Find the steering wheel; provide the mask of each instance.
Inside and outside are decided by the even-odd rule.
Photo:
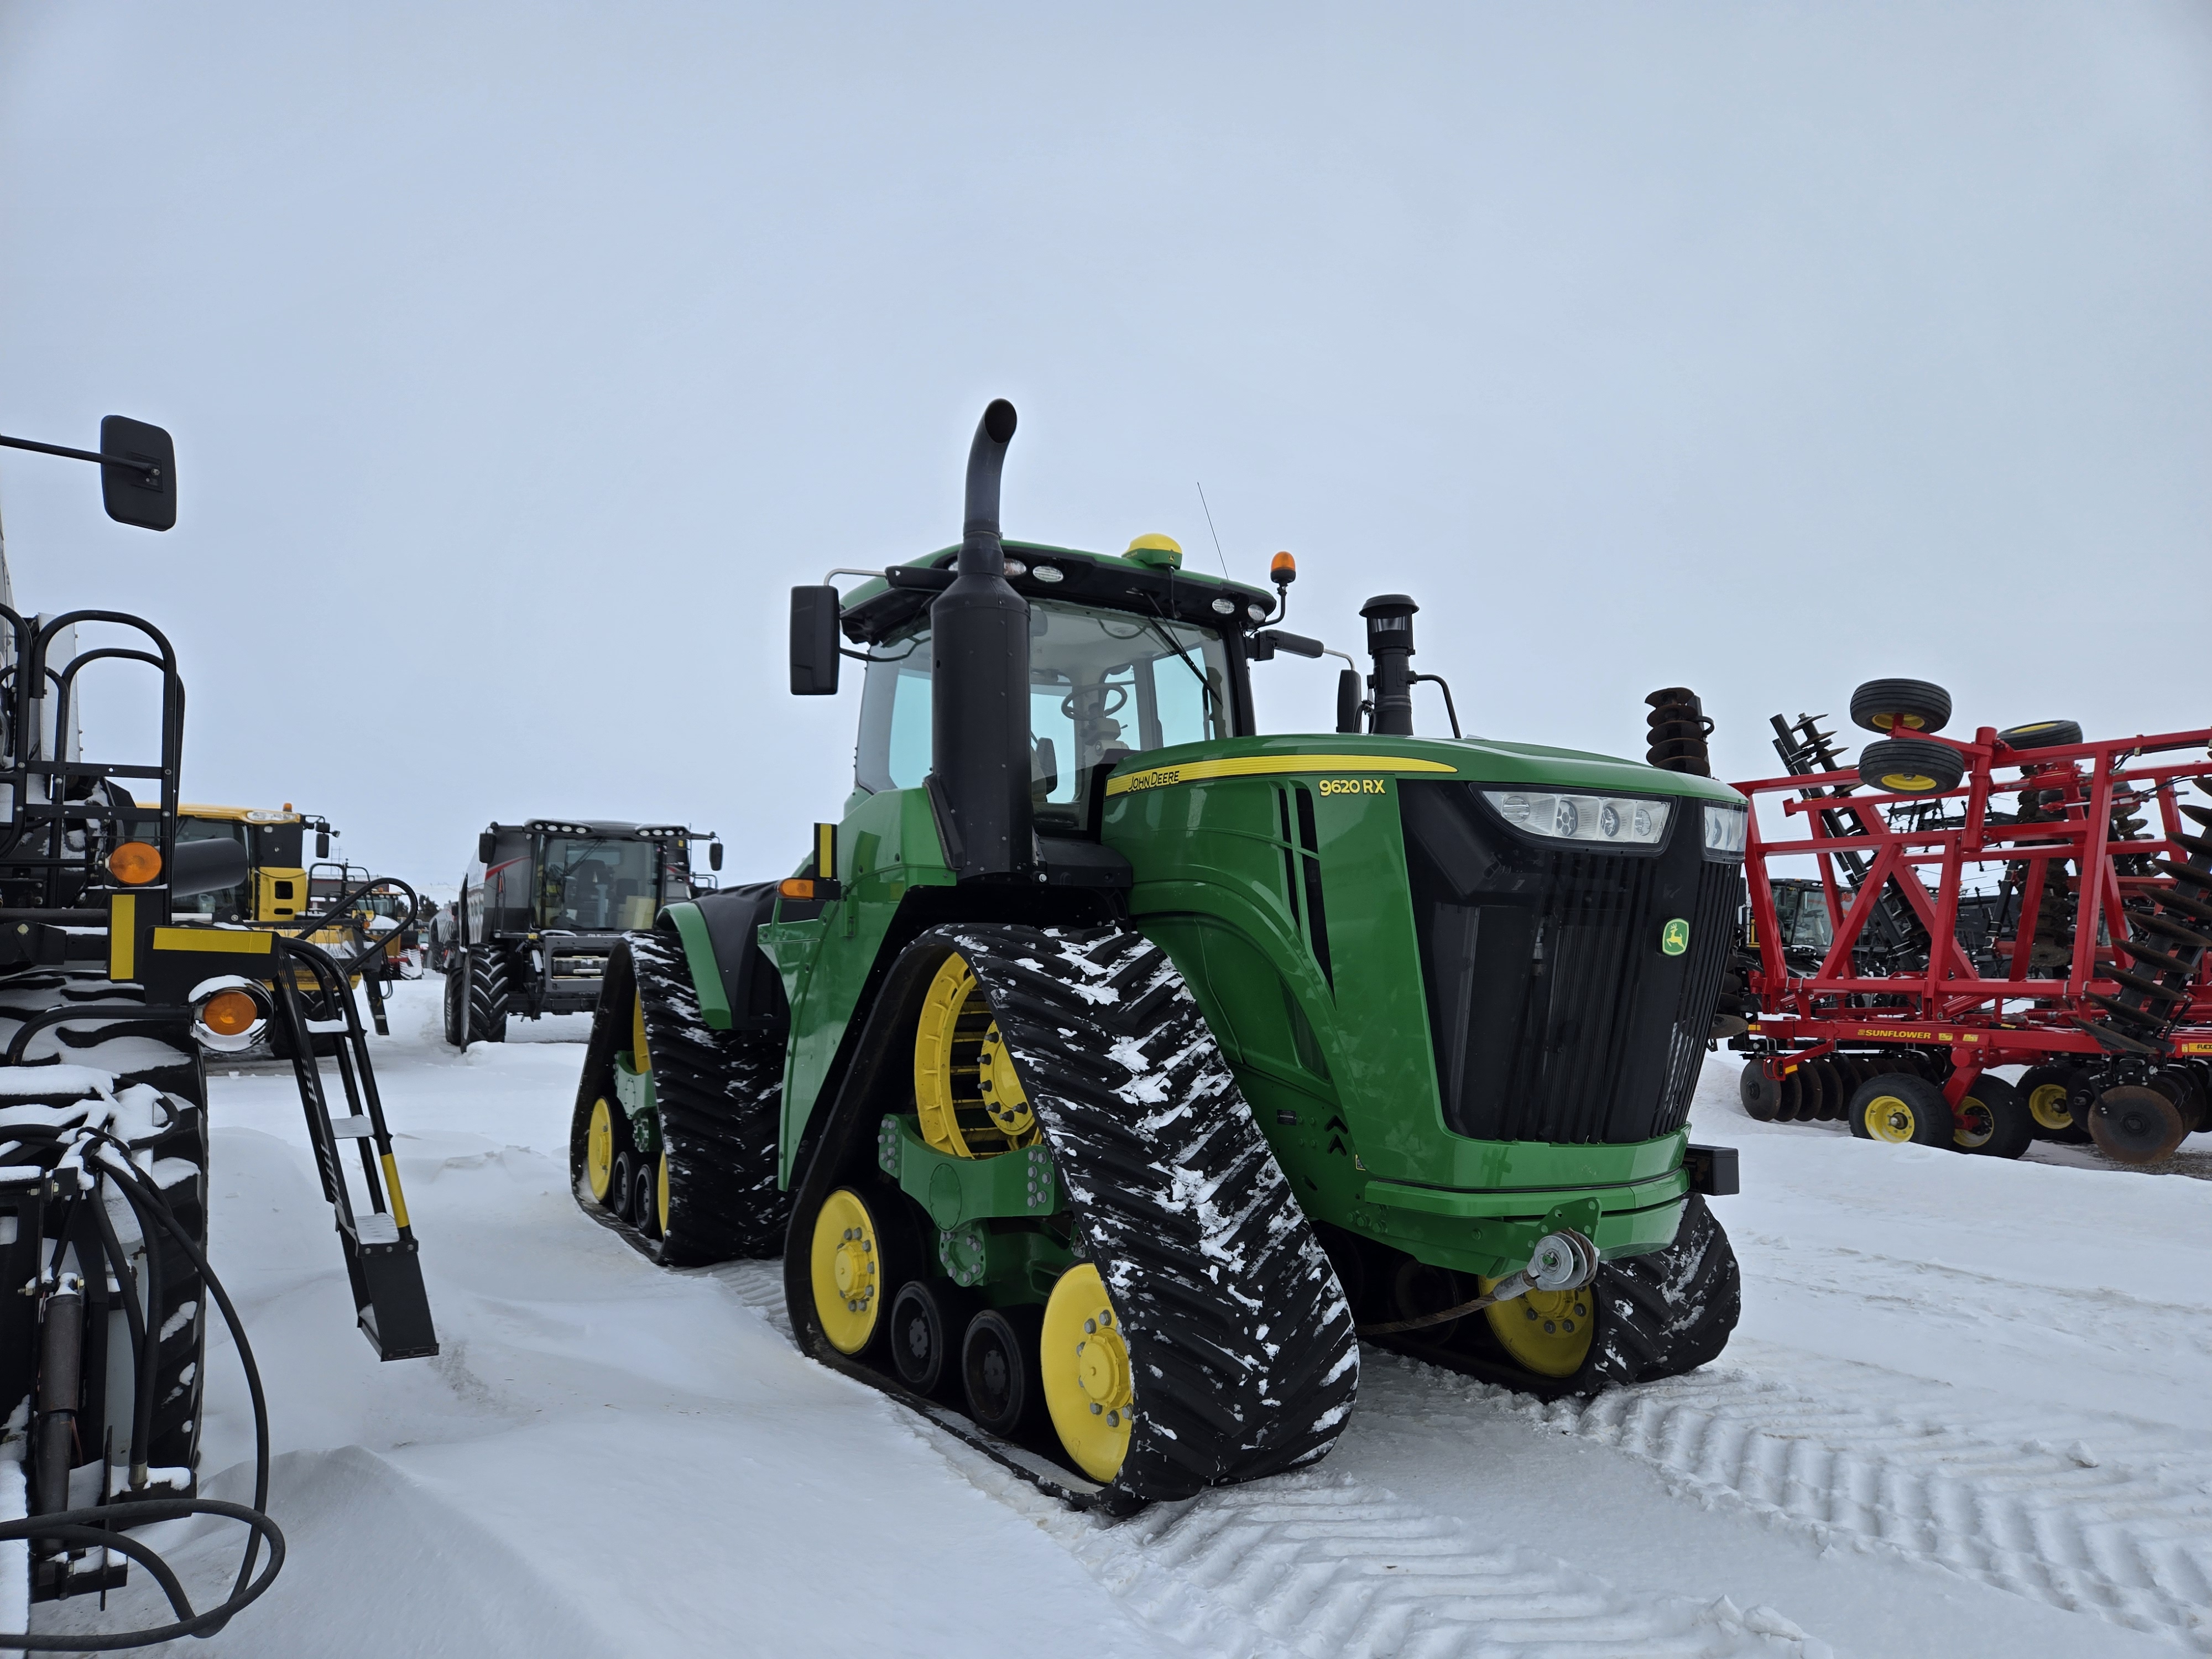
[[[1071,720],[1103,718],[1118,713],[1128,702],[1128,687],[1120,684],[1109,684],[1079,689],[1068,694],[1060,705],[1061,714]],[[1098,706],[1081,714],[1078,714],[1076,704],[1079,697],[1095,697]]]

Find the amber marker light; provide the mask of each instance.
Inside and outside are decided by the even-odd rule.
[[[243,991],[231,989],[220,992],[208,1000],[200,1011],[200,1020],[210,1031],[225,1037],[240,1036],[250,1030],[259,1018],[259,1012],[253,998]]]
[[[128,842],[118,846],[106,860],[106,867],[118,881],[127,885],[141,885],[152,882],[161,873],[161,857],[157,848],[145,842]]]
[[[811,878],[793,878],[782,880],[779,885],[779,892],[782,897],[797,900],[811,900],[815,896],[815,884]]]

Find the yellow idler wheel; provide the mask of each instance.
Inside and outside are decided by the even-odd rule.
[[[1492,1304],[1485,1312],[1493,1334],[1512,1359],[1537,1376],[1568,1377],[1582,1368],[1588,1357],[1595,1326],[1594,1290],[1586,1288],[1559,1291],[1532,1291],[1515,1300]],[[1478,1280],[1481,1292],[1486,1294],[1500,1281],[1485,1278]]]
[[[603,1097],[595,1101],[588,1124],[586,1163],[586,1186],[594,1201],[605,1205],[611,1191],[616,1151],[616,1135],[612,1105]]]
[[[866,1201],[850,1188],[841,1188],[830,1194],[816,1219],[810,1251],[811,1284],[817,1316],[829,1342],[842,1354],[857,1354],[869,1345],[894,1289],[884,1283],[879,1228]]]
[[[915,1092],[921,1131],[927,1144],[941,1152],[964,1158],[984,1158],[1030,1146],[1041,1133],[984,996],[968,963],[956,952],[944,961],[927,988],[915,1028],[914,1054]]]
[[[2045,1082],[2033,1088],[2027,1096],[2028,1109],[2036,1123],[2047,1131],[2061,1131],[2074,1127],[2074,1119],[2069,1104],[2069,1091],[2064,1083]]]
[[[1061,1443],[1077,1466],[1098,1482],[1109,1482],[1118,1474],[1127,1452],[1132,1432],[1133,1376],[1127,1346],[1097,1267],[1085,1261],[1073,1267],[1056,1282],[1046,1308],[1040,1345],[1040,1371],[1048,1409]]]
[[[670,1213],[670,1166],[667,1154],[665,1149],[659,1158],[655,1185],[655,1200],[659,1234],[665,1238],[668,1230]]]

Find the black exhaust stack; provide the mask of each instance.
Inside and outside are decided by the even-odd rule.
[[[933,764],[929,789],[949,831],[947,853],[962,880],[1026,875],[1035,862],[1030,797],[1030,641],[1028,605],[1006,581],[1000,521],[1000,477],[1005,454],[1018,422],[1013,405],[1001,398],[988,405],[974,437],[968,466],[963,533],[952,584],[932,605]]]
[[[1367,622],[1367,645],[1374,666],[1370,684],[1373,691],[1371,731],[1376,734],[1412,735],[1413,732],[1410,658],[1414,653],[1412,618],[1419,608],[1407,594],[1384,594],[1370,599],[1360,612]]]

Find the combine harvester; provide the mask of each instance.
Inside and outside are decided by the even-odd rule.
[[[270,1455],[262,1384],[234,1307],[209,1267],[209,1135],[205,1054],[240,1054],[275,1026],[286,1033],[308,1130],[364,1333],[383,1360],[435,1354],[436,1341],[362,1023],[338,963],[309,939],[331,916],[218,924],[194,901],[246,882],[249,851],[235,836],[186,839],[179,800],[185,695],[173,647],[143,618],[105,610],[28,617],[0,605],[0,1623],[18,1627],[29,1602],[112,1590],[136,1560],[160,1583],[177,1616],[161,1627],[95,1637],[0,1632],[0,1649],[108,1650],[213,1632],[265,1589],[283,1561],[283,1536],[265,1513]],[[257,1482],[250,1507],[199,1497],[199,1451],[210,1298],[228,1326],[247,1376],[257,1425]],[[111,416],[95,453],[1,438],[0,444],[100,463],[110,517],[159,532],[175,522],[174,450],[161,428]],[[158,753],[129,763],[86,759],[75,717],[89,671],[153,672],[160,702]],[[241,1522],[252,1533],[228,1597],[196,1612],[166,1565],[131,1529],[196,1515]],[[336,1088],[313,1052],[317,1037],[333,1051]],[[127,641],[87,647],[78,635],[95,629]]]
[[[1339,734],[1260,736],[1249,665],[1325,647],[1279,628],[1295,565],[1278,556],[1276,592],[1188,572],[1167,538],[1142,537],[1120,556],[1000,540],[1000,477],[1015,411],[996,402],[974,436],[960,547],[793,594],[792,690],[833,694],[843,655],[865,659],[854,796],[792,876],[674,903],[609,957],[572,1124],[572,1173],[586,1210],[668,1265],[782,1254],[789,1315],[805,1352],[899,1398],[1063,1500],[1114,1510],[1312,1464],[1337,1441],[1354,1401],[1360,1336],[1542,1395],[1579,1394],[1691,1370],[1720,1352],[1738,1316],[1738,1270],[1705,1195],[1735,1190],[1733,1152],[1688,1146],[1685,1124],[1742,901],[1743,802],[1697,775],[1549,748],[1413,736],[1413,600],[1385,594],[1364,607],[1373,673],[1340,688]]]
[[[2113,1160],[2140,1164],[2168,1157],[2189,1133],[2212,1127],[2212,991],[2203,974],[2212,940],[2212,809],[2183,798],[2186,787],[2205,796],[2209,729],[2088,741],[2070,720],[1977,731],[1971,742],[1942,738],[1951,700],[1939,686],[1885,679],[1860,686],[1850,702],[1854,722],[1880,735],[1847,767],[1814,716],[1772,720],[1786,775],[1736,786],[1803,830],[1770,840],[1754,809],[1749,838],[1751,920],[1731,1008],[1751,1024],[1731,1044],[1750,1055],[1740,1084],[1745,1109],[1760,1120],[1846,1120],[1855,1135],[2017,1157],[2038,1137],[2090,1141]],[[1818,882],[1782,876],[1777,864],[1814,861]],[[1995,885],[1968,891],[1969,873],[1995,871]],[[2028,1066],[2016,1085],[1992,1068]]]

